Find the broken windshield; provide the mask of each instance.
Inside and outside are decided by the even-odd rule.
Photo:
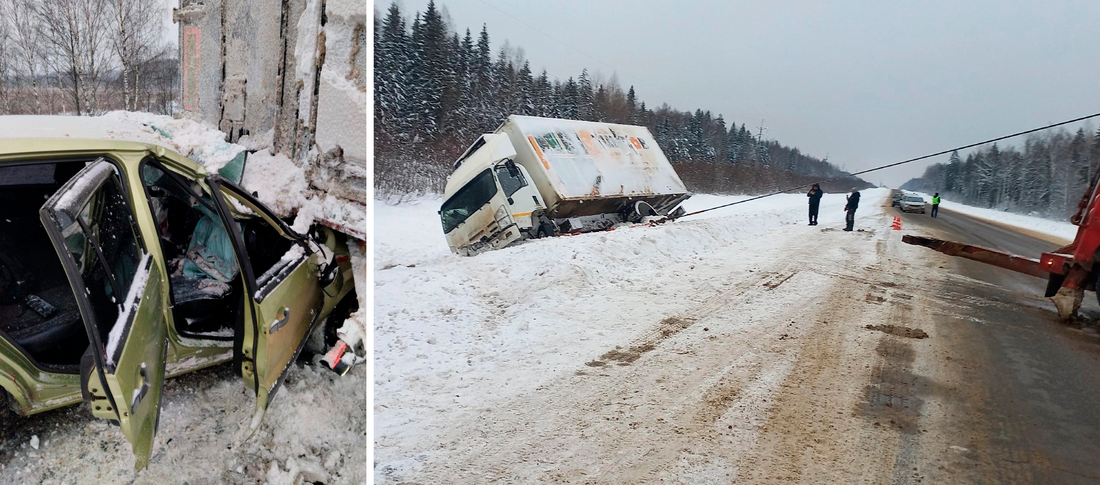
[[[440,212],[444,234],[449,233],[462,223],[471,215],[487,203],[496,193],[497,187],[490,170],[486,169],[463,187],[444,203]]]

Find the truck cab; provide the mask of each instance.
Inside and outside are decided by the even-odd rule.
[[[554,235],[553,226],[545,216],[545,204],[526,169],[514,161],[517,152],[505,134],[485,134],[456,161],[456,170],[448,180],[445,191],[445,200],[439,212],[443,229],[452,252],[468,255],[487,249],[498,249],[520,240]]]

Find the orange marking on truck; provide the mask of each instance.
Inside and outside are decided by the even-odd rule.
[[[630,140],[633,146],[638,150],[642,150],[642,146],[638,139],[632,136],[631,135]]]
[[[550,167],[535,139],[533,136],[529,135],[528,139],[546,170],[550,170]]]
[[[593,140],[592,135],[586,131],[582,130],[578,130],[578,137],[588,152],[593,155],[598,155],[601,151],[597,148],[597,144]]]

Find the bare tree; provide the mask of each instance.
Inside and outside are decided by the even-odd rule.
[[[14,51],[14,60],[18,68],[20,77],[30,82],[31,91],[34,101],[33,113],[38,114],[42,113],[41,105],[41,94],[39,88],[39,75],[42,64],[43,55],[39,25],[34,12],[35,0],[9,0],[6,17],[10,31],[11,45]]]
[[[0,103],[4,113],[11,113],[10,78],[12,50],[9,45],[9,29],[7,23],[0,21]],[[7,5],[0,3],[0,18],[6,17],[8,13]]]
[[[51,51],[46,63],[64,74],[64,86],[73,102],[76,114],[94,114],[98,108],[98,95],[101,88],[100,75],[109,69],[110,51],[105,41],[107,26],[106,0],[41,0],[36,4],[35,13],[45,43]]]
[[[64,73],[64,79],[59,78],[72,100],[77,115],[83,114],[82,80],[84,71],[82,62],[81,37],[79,30],[79,20],[74,0],[42,0],[36,5],[35,14],[41,28],[42,35],[48,46],[52,51],[47,61],[57,72]]]
[[[85,80],[82,84],[85,88],[86,104],[90,109],[92,115],[99,111],[99,94],[102,89],[101,75],[111,70],[111,51],[108,41],[109,25],[108,0],[80,0],[76,2],[81,35],[83,42],[81,51],[83,57]]]
[[[122,67],[121,77],[123,88],[124,107],[128,110],[134,110],[142,87],[143,79],[148,63],[162,53],[160,47],[161,27],[156,17],[157,3],[152,0],[111,0],[112,47]]]

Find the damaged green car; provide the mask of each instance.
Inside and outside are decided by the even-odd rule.
[[[131,444],[138,470],[148,464],[158,424],[163,384],[168,377],[229,361],[258,399],[250,427],[255,432],[289,368],[307,345],[322,350],[336,343],[335,328],[357,305],[345,236],[317,223],[305,234],[299,234],[239,185],[162,146],[147,143],[63,137],[0,139],[0,385],[6,406],[22,416],[86,401],[93,415],[117,424]]]

